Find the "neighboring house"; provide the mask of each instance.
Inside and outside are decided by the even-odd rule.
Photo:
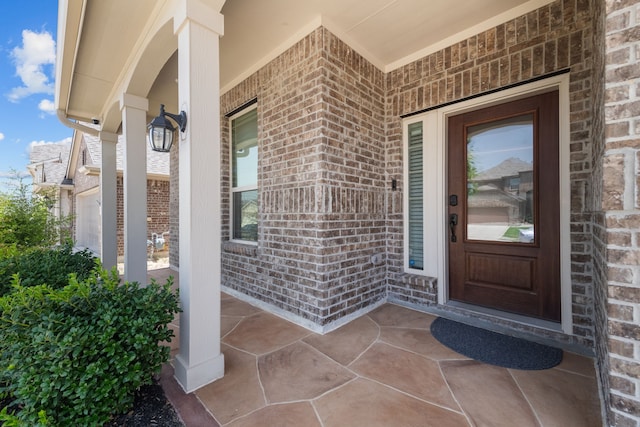
[[[180,352],[175,359],[177,378],[188,392],[224,375],[224,358],[220,350],[220,289],[257,304],[313,330],[326,332],[354,319],[386,301],[519,334],[595,356],[609,423],[628,426],[640,424],[640,380],[638,231],[640,227],[638,73],[638,1],[570,0],[495,1],[450,1],[244,2],[239,0],[111,1],[61,1],[58,46],[56,109],[63,123],[101,138],[103,145],[120,132],[127,141],[125,169],[126,223],[125,278],[143,280],[145,204],[136,204],[146,187],[144,177],[134,176],[148,124],[163,103],[173,114],[183,110],[188,118],[185,132],[178,132],[170,155],[172,265],[180,270],[181,299]],[[536,224],[533,242],[470,242],[466,237],[468,194],[466,139],[469,128],[480,136],[494,122],[500,130],[514,121],[531,129],[532,176],[508,174],[510,181],[477,186],[503,195],[502,200],[524,200],[525,212],[509,213]],[[100,132],[79,125],[78,121],[99,121]],[[529,291],[515,289],[508,276],[517,276]],[[103,158],[102,170],[115,171],[115,162]],[[483,272],[482,280],[470,280],[465,272]]]
[[[48,197],[52,198],[53,203],[50,209],[54,216],[58,219],[69,216],[72,212],[73,206],[73,185],[71,181],[67,179],[66,174],[70,151],[70,143],[64,141],[63,143],[47,144],[40,144],[32,145],[30,149],[29,156],[30,163],[27,166],[27,171],[31,174],[34,192],[44,194]]]
[[[72,216],[72,234],[76,247],[89,249],[99,256],[101,251],[101,212],[100,181],[101,153],[99,141],[96,137],[75,130],[71,144],[55,144],[37,145],[32,148],[30,154],[31,164],[27,167],[33,177],[36,191],[50,187],[55,188],[58,193],[58,207],[55,212]],[[158,248],[164,248],[164,241],[169,239],[169,163],[168,158],[149,149],[147,155],[147,239]],[[124,253],[124,231],[122,161],[124,142],[120,139],[116,147],[117,171],[117,254],[120,258]]]
[[[491,223],[520,224],[530,222],[533,217],[532,195],[533,187],[533,164],[514,158],[509,158],[497,165],[470,178],[469,182],[471,186],[468,198],[468,221],[474,223]]]

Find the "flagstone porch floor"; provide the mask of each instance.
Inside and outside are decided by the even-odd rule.
[[[187,426],[293,426],[297,427],[394,426],[492,426],[539,426],[586,427],[603,425],[593,359],[565,352],[562,363],[555,368],[541,371],[510,370],[473,361],[444,347],[430,335],[429,327],[434,316],[391,304],[386,304],[329,334],[319,335],[223,293],[221,326],[222,348],[225,358],[225,377],[192,393],[186,395],[173,379],[171,366],[165,366],[161,381],[165,391]],[[177,272],[164,269],[149,272],[150,276],[162,280],[171,274],[177,279]],[[172,344],[172,355],[177,354],[178,338]]]

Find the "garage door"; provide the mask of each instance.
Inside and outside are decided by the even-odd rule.
[[[469,222],[474,223],[486,223],[509,224],[509,212],[507,207],[469,207],[468,212]]]
[[[97,189],[77,195],[76,224],[77,228],[76,235],[76,246],[83,248],[88,248],[97,254],[100,254],[100,238],[101,234],[100,205],[100,195]]]

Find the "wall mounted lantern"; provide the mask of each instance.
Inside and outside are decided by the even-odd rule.
[[[174,134],[176,129],[166,117],[171,119],[176,122],[181,132],[185,132],[187,120],[186,113],[183,111],[178,115],[165,112],[164,108],[164,104],[160,104],[160,114],[151,121],[148,125],[148,136],[150,145],[152,150],[160,152],[169,152],[173,142]]]

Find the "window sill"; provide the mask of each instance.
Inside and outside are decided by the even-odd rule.
[[[227,241],[223,242],[222,249],[225,252],[240,255],[256,257],[258,249],[257,245],[253,244],[249,244],[241,243],[234,241]]]

